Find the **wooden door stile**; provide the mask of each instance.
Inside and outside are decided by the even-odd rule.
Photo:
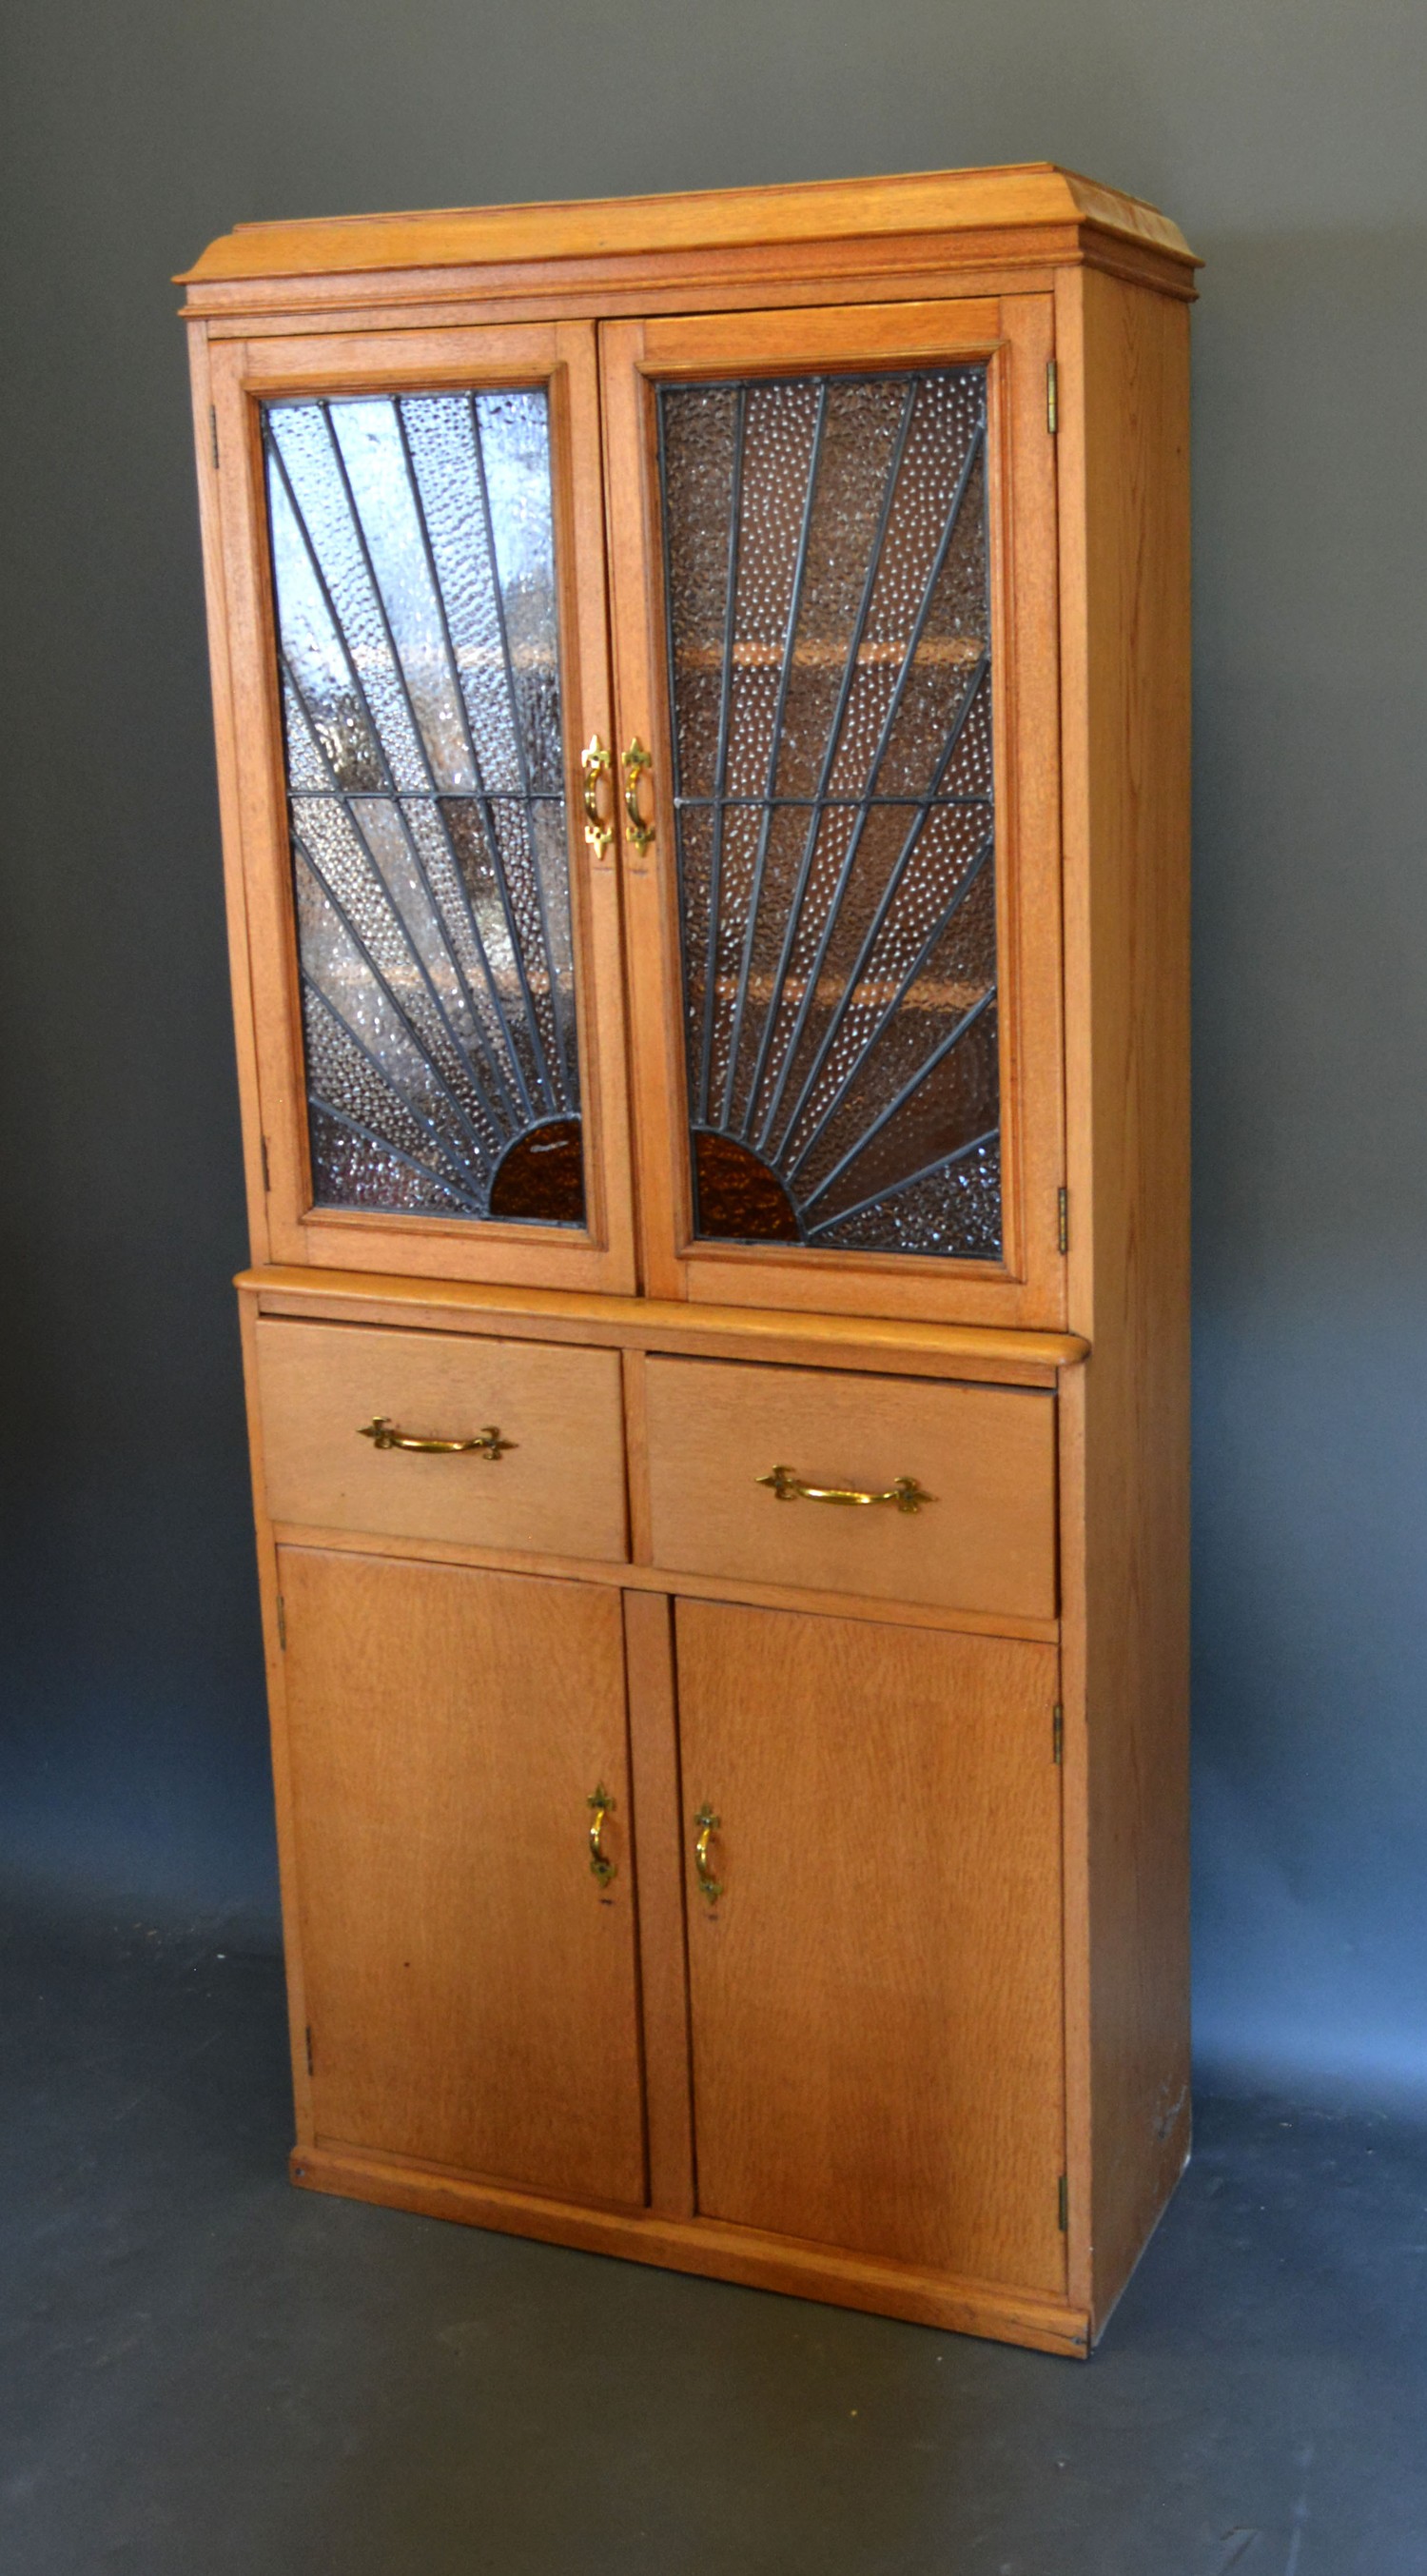
[[[685,1089],[681,1014],[670,1006],[667,960],[677,949],[677,897],[673,858],[675,830],[658,620],[660,604],[647,576],[657,556],[653,430],[639,372],[647,330],[641,320],[601,327],[601,383],[612,644],[618,750],[637,740],[654,749],[653,789],[655,832],[652,855],[633,852],[621,832],[634,1131],[639,1189],[641,1274],[649,1296],[680,1300],[687,1295],[684,1268],[673,1252],[681,1230],[679,1190],[687,1190],[686,1159],[678,1113]]]

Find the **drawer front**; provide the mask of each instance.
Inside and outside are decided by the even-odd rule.
[[[627,1554],[620,1363],[616,1352],[261,1318],[256,1327],[258,1381],[269,1515],[280,1524],[620,1561]],[[407,1437],[470,1440],[492,1426],[509,1445],[495,1458],[477,1451],[443,1454],[377,1446],[362,1430],[380,1418]]]
[[[1051,1619],[1057,1608],[1054,1396],[1047,1393],[655,1358],[648,1362],[648,1443],[654,1561],[661,1568],[989,1614]],[[805,1485],[879,1492],[911,1478],[925,1497],[913,1513],[884,1502],[861,1506],[799,1498],[783,1499],[761,1480],[779,1466]]]

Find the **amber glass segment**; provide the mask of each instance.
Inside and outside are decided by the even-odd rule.
[[[507,1149],[497,1169],[490,1193],[490,1213],[493,1218],[581,1224],[584,1220],[584,1207],[580,1120],[566,1118],[524,1131]]]
[[[673,718],[685,1033],[697,1234],[990,1261],[1001,1253],[991,635],[986,492],[986,371],[971,364],[942,369],[660,386],[658,396],[668,654]],[[712,1179],[724,1166],[767,1176],[738,1190]]]
[[[547,395],[537,389],[271,402],[263,426],[304,1028],[313,1196],[320,1205],[573,1226],[583,1223],[579,1084]]]
[[[696,1232],[705,1238],[799,1242],[800,1230],[796,1213],[778,1176],[737,1139],[723,1134],[698,1133],[693,1138]]]

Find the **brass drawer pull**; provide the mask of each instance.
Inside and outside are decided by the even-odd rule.
[[[476,1454],[498,1462],[504,1452],[518,1445],[503,1438],[497,1426],[488,1426],[470,1439],[448,1439],[410,1435],[402,1432],[386,1417],[375,1417],[370,1424],[360,1427],[358,1436],[370,1439],[377,1450],[395,1450],[443,1455]]]
[[[870,1491],[847,1488],[819,1488],[803,1482],[789,1466],[779,1465],[755,1481],[772,1489],[779,1501],[806,1499],[834,1504],[853,1505],[888,1504],[905,1514],[916,1514],[923,1504],[935,1499],[912,1477],[900,1477],[886,1490]]]
[[[589,1829],[590,1869],[603,1891],[617,1873],[617,1864],[607,1856],[602,1847],[602,1833],[607,1815],[613,1811],[616,1803],[601,1783],[585,1802],[594,1815]]]
[[[638,796],[640,777],[649,772],[652,781],[652,757],[636,736],[622,756],[622,764],[625,775],[625,805],[627,837],[641,857],[655,837],[655,824],[645,822],[639,811]]]
[[[710,1837],[721,1830],[721,1818],[706,1804],[695,1814],[694,1823],[698,1830],[695,1846],[695,1868],[700,1892],[711,1904],[716,1903],[722,1892],[722,1882],[712,1875],[709,1856]]]
[[[603,860],[614,837],[614,826],[601,817],[598,805],[598,785],[602,776],[612,775],[611,755],[595,733],[581,754],[583,810],[585,818],[584,839],[596,860]]]

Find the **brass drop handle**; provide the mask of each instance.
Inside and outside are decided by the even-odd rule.
[[[601,742],[597,734],[593,734],[582,752],[582,797],[585,820],[584,836],[586,843],[596,860],[604,860],[614,837],[614,824],[601,818],[598,802],[598,787],[602,776],[612,776],[612,760],[610,752]]]
[[[912,1476],[899,1478],[888,1488],[881,1490],[865,1490],[849,1488],[822,1488],[803,1482],[789,1466],[779,1465],[756,1480],[761,1485],[771,1488],[780,1502],[804,1499],[833,1504],[865,1506],[879,1504],[893,1505],[902,1514],[916,1514],[923,1504],[935,1500]]]
[[[624,795],[627,835],[636,851],[642,856],[655,837],[654,822],[645,822],[639,810],[638,795],[641,776],[649,772],[652,781],[652,757],[636,736],[621,757],[625,778]]]
[[[518,1445],[503,1438],[497,1426],[487,1426],[472,1438],[451,1439],[404,1434],[387,1417],[375,1417],[370,1424],[360,1427],[358,1435],[370,1439],[377,1450],[397,1450],[441,1455],[476,1454],[498,1462],[503,1453]]]
[[[717,1902],[722,1892],[722,1883],[712,1875],[709,1857],[710,1837],[721,1830],[721,1818],[706,1804],[695,1814],[694,1821],[697,1831],[695,1846],[695,1866],[700,1892],[711,1904]]]
[[[590,1869],[603,1891],[617,1873],[617,1864],[607,1856],[602,1847],[602,1833],[607,1815],[614,1810],[616,1802],[601,1783],[586,1801],[593,1818],[589,1828]]]

